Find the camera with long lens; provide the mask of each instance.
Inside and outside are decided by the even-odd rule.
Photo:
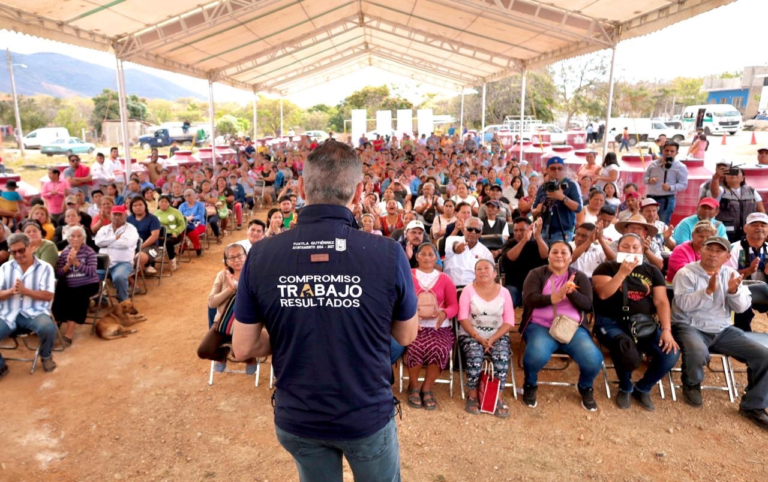
[[[674,160],[674,158],[672,157],[666,157],[664,161],[664,167],[665,169],[669,169],[672,167]]]
[[[563,190],[564,191],[568,189],[568,184],[564,182],[548,181],[543,184],[545,192],[555,192],[559,190]]]

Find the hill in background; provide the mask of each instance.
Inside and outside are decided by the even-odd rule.
[[[73,96],[92,97],[100,93],[105,87],[117,91],[115,70],[99,65],[86,62],[64,55],[52,53],[40,53],[25,55],[13,53],[14,63],[26,64],[27,68],[14,67],[17,94],[29,96],[41,94],[57,97],[68,97]],[[140,98],[173,100],[190,97],[197,99],[206,99],[202,94],[179,86],[173,82],[139,70],[126,68],[125,73],[128,94],[137,94]],[[4,60],[0,65],[0,92],[12,92],[7,64]]]

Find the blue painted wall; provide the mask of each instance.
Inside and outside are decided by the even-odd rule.
[[[734,98],[740,97],[742,98],[741,107],[746,107],[749,93],[749,89],[738,89],[734,90],[728,90],[708,92],[707,104],[720,104],[722,99],[726,99],[724,103],[734,105]]]

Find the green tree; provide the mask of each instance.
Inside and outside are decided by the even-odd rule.
[[[58,126],[67,128],[71,136],[81,137],[83,129],[88,129],[87,121],[88,117],[82,116],[73,105],[63,105],[54,118],[53,123]]]
[[[53,120],[33,97],[19,96],[18,101],[23,133],[27,133],[38,128],[48,126]],[[2,124],[16,126],[13,100],[10,98],[7,100],[0,102],[0,120]]]
[[[228,114],[223,116],[216,121],[215,126],[217,133],[221,135],[235,135],[238,133],[239,129],[238,119],[231,115]]]
[[[91,124],[99,137],[101,134],[102,122],[106,120],[116,120],[120,119],[120,111],[117,93],[109,89],[104,89],[103,92],[92,98],[94,107],[91,119]],[[148,109],[145,101],[134,94],[130,94],[126,99],[126,103],[129,119],[148,120]]]
[[[560,108],[566,115],[566,126],[570,125],[571,118],[578,114],[586,114],[590,116],[596,116],[603,112],[607,98],[603,90],[598,87],[604,82],[607,71],[607,58],[605,54],[597,54],[559,62],[554,68],[555,76],[555,83],[558,89],[560,100]]]
[[[162,99],[151,99],[147,101],[148,117],[149,122],[159,125],[163,123],[178,120],[178,111],[180,107],[178,103]]]

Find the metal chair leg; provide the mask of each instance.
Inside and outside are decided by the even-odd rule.
[[[211,361],[210,371],[208,384],[211,385],[213,385],[214,375],[214,370],[215,362],[213,361]]]

